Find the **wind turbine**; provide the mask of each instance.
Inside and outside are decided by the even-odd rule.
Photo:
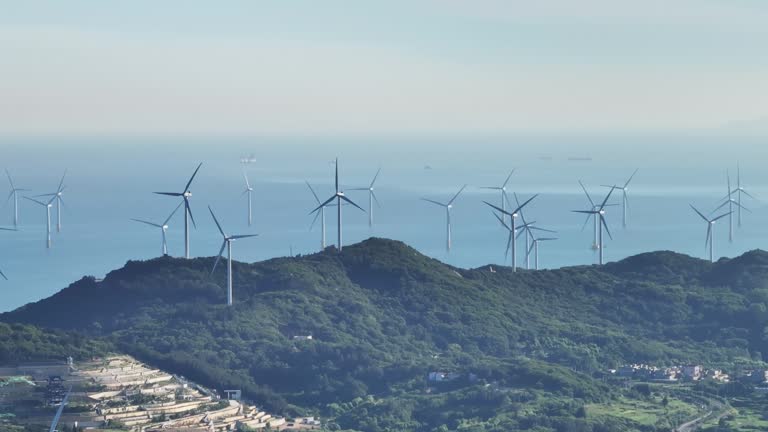
[[[554,233],[555,231],[548,230],[540,228],[533,226],[533,223],[529,224],[525,221],[524,213],[522,209],[520,209],[519,214],[523,225],[522,227],[523,231],[521,234],[525,233],[525,249],[527,252],[530,247],[529,244],[531,239],[535,237],[532,231],[536,230]],[[526,252],[526,269],[530,269],[530,261],[529,256],[530,254]],[[520,206],[520,202],[516,193],[513,193],[514,198],[517,205]]]
[[[627,222],[627,211],[629,206],[628,199],[628,187],[634,176],[635,176],[639,169],[635,169],[635,170],[622,187],[614,185],[613,186],[607,185],[601,185],[605,187],[622,190],[622,227],[626,230]]]
[[[52,197],[56,200],[57,214],[57,222],[56,226],[57,232],[61,232],[61,207],[63,203],[63,192],[66,187],[64,184],[64,180],[67,173],[66,168],[56,191],[56,192],[45,194],[37,195],[34,197]]]
[[[250,227],[252,224],[252,194],[254,190],[250,184],[247,175],[245,171],[243,171],[244,178],[246,187],[242,194],[243,195],[247,194],[248,212],[248,226]]]
[[[557,240],[557,238],[551,237],[543,237],[539,238],[533,237],[532,242],[528,250],[527,255],[533,252],[535,257],[535,270],[539,270],[539,259],[538,246],[539,242],[544,241],[552,241]]]
[[[232,242],[236,240],[258,236],[258,234],[234,235],[229,236],[225,233],[210,206],[208,206],[210,212],[217,227],[223,238],[223,242],[219,253],[214,264],[211,274],[214,273],[218,263],[221,258],[226,246],[228,255],[227,260],[227,305],[229,306],[233,305],[232,277]]]
[[[496,190],[500,192],[501,198],[501,209],[506,210],[506,202],[508,201],[508,197],[506,195],[506,187],[509,181],[515,170],[513,168],[507,177],[500,187],[498,186],[493,186],[481,187],[481,189]]]
[[[730,184],[730,176],[727,172],[727,190],[728,192],[725,198],[725,201],[711,212],[710,215],[716,212],[728,204],[729,226],[729,242],[732,243],[733,241],[733,207],[735,204],[740,211],[742,207],[738,202],[732,198],[732,192]],[[748,209],[744,208],[745,210],[749,211]]]
[[[483,201],[485,204],[499,211],[503,214],[511,217],[511,227],[507,227],[515,235],[517,230],[516,224],[516,220],[519,215],[521,210],[535,198],[539,195],[535,194],[521,205],[519,205],[513,212],[509,212],[498,207],[486,201]],[[513,272],[516,272],[516,238],[511,238],[512,254],[512,266]]]
[[[517,234],[517,229],[525,229],[536,222],[531,222],[520,226],[516,226],[514,230],[505,222],[503,217],[500,216],[495,212],[492,213],[501,224],[508,232],[508,236],[507,243],[505,250],[505,262],[511,247],[513,247],[514,241],[521,234]],[[525,231],[521,231],[521,233]]]
[[[189,198],[193,195],[189,188],[197,173],[202,165],[202,161],[196,169],[185,186],[183,192],[153,192],[156,194],[178,197],[182,197],[185,208],[184,215],[185,254],[185,258],[190,259],[190,246],[189,219],[196,229],[196,224],[193,217],[189,203]]]
[[[16,229],[6,228],[4,228],[0,227],[0,230],[7,231],[16,231]],[[1,275],[3,279],[8,280],[5,274],[0,270],[0,277]]]
[[[710,262],[714,262],[713,239],[713,225],[720,219],[731,214],[732,213],[725,213],[712,219],[709,219],[691,204],[690,206],[703,220],[707,222],[708,229],[707,231],[705,243],[705,250],[708,244],[709,247]]]
[[[28,197],[23,197],[42,206],[46,208],[47,216],[47,238],[46,247],[50,249],[52,244],[51,235],[51,210],[54,200],[56,200],[56,196],[53,196],[47,203]]]
[[[598,227],[597,231],[598,233],[597,246],[599,253],[599,264],[603,265],[603,251],[604,247],[603,238],[603,227],[612,240],[612,236],[605,220],[605,206],[612,193],[615,188],[612,187],[599,207],[595,208],[594,206],[589,210],[573,210],[573,212],[594,215]]]
[[[343,191],[340,190],[339,181],[338,157],[335,162],[335,183],[336,193],[309,213],[311,214],[320,211],[334,200],[337,200],[337,215],[338,251],[342,252],[342,208],[341,201],[345,201],[364,212],[365,211],[346,196]]]
[[[741,186],[740,177],[740,166],[737,162],[737,187],[732,192],[737,194],[737,202],[738,204],[737,209],[738,227],[741,228],[742,224],[741,209],[743,208],[741,204],[741,200],[742,194],[746,195],[751,198],[755,200],[755,197],[749,193]]]
[[[160,228],[162,236],[162,255],[167,257],[168,253],[167,248],[167,243],[166,232],[168,228],[168,224],[171,219],[175,214],[184,202],[180,202],[170,215],[166,219],[162,224],[159,224],[144,220],[136,219],[131,219],[131,220],[142,223],[159,228]]]
[[[13,199],[14,211],[14,227],[18,227],[19,220],[18,203],[18,192],[29,191],[28,189],[17,188],[14,183],[10,174],[7,168],[5,171],[10,184],[11,188],[7,201]]]
[[[374,189],[374,185],[379,175],[381,168],[379,168],[376,173],[373,179],[368,187],[353,188],[349,190],[362,191],[369,191],[369,227],[373,227],[373,202],[375,201],[377,206],[380,207],[380,204],[375,194]]]
[[[456,199],[466,187],[468,185],[464,184],[460,189],[447,203],[443,203],[433,200],[425,198],[420,198],[424,201],[428,202],[444,207],[446,211],[446,251],[450,252],[452,243],[451,234],[451,211],[453,204]]]
[[[333,205],[324,205],[316,214],[310,226],[310,231],[314,225],[319,217],[321,220],[321,250],[324,250],[326,247],[326,223],[325,208],[329,206],[335,206]],[[313,195],[318,205],[321,205],[322,203],[312,187],[308,181],[304,181]]]

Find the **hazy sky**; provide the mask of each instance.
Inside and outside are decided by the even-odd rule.
[[[602,130],[768,129],[768,3],[764,0],[465,0],[354,0],[206,1],[0,0],[0,135],[23,136],[51,135],[332,134],[421,133]]]

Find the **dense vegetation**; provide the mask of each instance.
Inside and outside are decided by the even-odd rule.
[[[587,266],[548,271],[518,271],[500,267],[465,270],[447,266],[395,241],[372,239],[337,253],[332,250],[308,256],[276,259],[254,264],[234,263],[235,307],[225,307],[224,272],[208,277],[212,260],[160,258],[144,262],[130,262],[100,282],[85,277],[52,297],[0,316],[1,321],[30,323],[99,337],[144,360],[218,388],[238,388],[273,411],[288,412],[309,409],[335,418],[338,427],[371,431],[390,430],[632,430],[633,425],[619,425],[583,418],[583,405],[613,398],[615,390],[592,377],[625,362],[733,364],[762,361],[768,350],[768,253],[757,251],[713,264],[670,252],[647,253],[603,267]],[[463,378],[437,386],[426,383],[429,371],[457,372]],[[292,338],[312,334],[312,341]]]
[[[77,360],[84,359],[94,356],[101,356],[111,352],[111,345],[104,341],[85,337],[77,333],[52,330],[42,330],[30,325],[0,323],[0,364],[9,365],[26,362],[47,361],[64,361],[69,355]]]

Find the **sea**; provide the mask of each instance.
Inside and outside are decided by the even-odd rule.
[[[768,154],[762,136],[711,132],[639,133],[491,135],[474,136],[386,135],[371,137],[164,137],[74,138],[48,137],[0,138],[0,168],[8,168],[17,187],[28,189],[27,196],[54,192],[65,170],[61,232],[55,232],[56,212],[53,208],[52,248],[46,249],[45,209],[25,199],[19,200],[20,224],[17,231],[0,231],[0,268],[9,280],[0,279],[0,311],[8,311],[51,295],[88,274],[100,278],[131,260],[145,260],[161,255],[161,230],[130,220],[135,217],[161,223],[179,203],[179,198],[157,195],[153,191],[181,192],[198,163],[204,163],[190,188],[192,212],[197,226],[190,231],[192,256],[214,256],[223,242],[207,208],[212,207],[227,234],[260,234],[232,244],[235,261],[254,262],[275,257],[313,253],[320,250],[320,224],[310,228],[315,200],[304,182],[309,180],[322,200],[333,195],[334,160],[338,158],[341,185],[347,196],[368,211],[368,192],[349,189],[368,186],[377,170],[382,169],[374,187],[380,206],[373,204],[374,220],[371,228],[367,213],[350,206],[343,206],[343,241],[346,246],[375,236],[401,240],[428,256],[462,268],[509,265],[509,256],[505,261],[506,232],[483,200],[500,206],[500,193],[481,187],[500,186],[511,170],[515,170],[507,187],[510,198],[516,193],[522,202],[538,194],[523,211],[526,219],[557,233],[541,233],[558,240],[540,243],[539,257],[541,269],[595,264],[592,224],[584,227],[585,215],[572,212],[591,207],[577,181],[582,180],[595,201],[602,201],[609,189],[600,185],[623,184],[636,168],[638,172],[629,185],[627,227],[622,227],[621,191],[613,192],[605,216],[613,238],[605,237],[605,261],[614,261],[647,251],[670,250],[705,259],[706,223],[689,208],[691,203],[708,215],[727,194],[727,175],[735,189],[738,163],[742,186],[755,198],[743,196],[742,226],[734,213],[734,241],[730,242],[728,216],[714,226],[715,258],[736,256],[748,250],[768,247],[767,209],[768,175],[763,166]],[[183,214],[180,210],[168,224],[169,255],[183,256]],[[446,202],[466,183],[466,190],[455,200],[452,211],[452,250],[446,251],[445,210],[420,198]],[[12,227],[13,201],[6,201],[10,187],[4,174],[0,181],[0,227]],[[253,225],[248,227],[244,172],[249,178],[253,190]],[[327,237],[329,245],[336,242],[336,213],[327,209]],[[524,240],[518,240],[518,266],[525,267]]]

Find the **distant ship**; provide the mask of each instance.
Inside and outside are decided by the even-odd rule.
[[[256,163],[256,159],[255,154],[251,154],[247,157],[242,157],[240,161],[243,164],[251,164]]]

